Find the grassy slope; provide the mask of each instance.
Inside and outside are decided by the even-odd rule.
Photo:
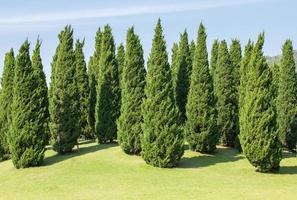
[[[10,160],[0,163],[0,199],[20,199],[25,200],[69,199],[136,199],[219,199],[278,199],[296,199],[297,191],[297,159],[290,154],[286,154],[279,174],[264,174],[256,173],[254,169],[242,155],[238,155],[235,150],[224,148],[219,148],[214,156],[198,154],[194,152],[186,151],[185,155],[177,168],[171,169],[164,169],[154,168],[145,164],[140,157],[125,155],[117,145],[98,145],[94,143],[81,145],[81,151],[59,157],[51,150],[47,151],[44,166],[35,168],[15,170]]]

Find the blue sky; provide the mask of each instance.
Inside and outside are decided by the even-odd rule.
[[[94,48],[94,38],[97,28],[103,26],[108,23],[112,26],[116,44],[125,41],[126,29],[134,24],[135,30],[140,36],[146,59],[150,51],[154,28],[157,18],[161,17],[167,44],[167,50],[170,54],[173,42],[178,41],[180,33],[186,28],[188,31],[190,39],[196,39],[197,29],[200,22],[203,22],[206,27],[208,36],[207,41],[209,50],[214,39],[226,39],[229,43],[232,38],[236,38],[240,39],[243,46],[249,38],[255,40],[259,32],[264,30],[266,34],[266,41],[264,49],[266,55],[274,55],[280,53],[281,46],[285,39],[289,38],[293,40],[293,44],[297,45],[297,0],[162,0],[139,1],[133,0],[111,0],[107,1],[83,0],[12,0],[1,2],[0,13],[0,71],[1,75],[4,55],[10,48],[14,48],[16,52],[23,41],[27,38],[31,41],[32,49],[38,36],[43,40],[42,49],[42,55],[44,67],[48,81],[50,74],[50,63],[57,44],[57,35],[63,28],[66,24],[72,24],[75,38],[85,38],[86,41],[84,50],[87,60],[92,53]]]

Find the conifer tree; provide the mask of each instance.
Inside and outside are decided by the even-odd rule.
[[[239,40],[237,39],[233,39],[230,48],[230,57],[234,76],[235,86],[236,84],[236,89],[238,92],[240,81],[240,65],[242,57],[241,45]]]
[[[11,107],[13,95],[13,86],[14,74],[15,62],[13,49],[10,50],[10,51],[5,54],[4,65],[2,77],[1,81],[0,102],[0,161],[4,160],[9,158],[9,146],[8,142],[9,128],[11,121]]]
[[[158,167],[173,167],[182,156],[184,151],[184,143],[182,130],[178,124],[179,117],[179,113],[175,103],[170,69],[168,61],[168,56],[166,50],[166,45],[160,19],[159,19],[156,26],[150,55],[148,61],[148,73],[146,77],[146,82],[145,93],[146,97],[142,105],[143,125],[142,123],[143,136],[141,141],[142,153],[142,158],[149,164]]]
[[[187,140],[190,146],[191,150],[207,153],[213,152],[216,148],[216,144],[218,140],[218,135],[216,123],[216,119],[215,100],[213,90],[213,86],[212,79],[210,75],[208,61],[208,56],[206,44],[206,35],[205,28],[201,22],[198,32],[197,44],[194,58],[192,71],[190,88],[186,107],[186,111],[187,119],[185,127]]]
[[[40,114],[38,114],[38,121],[40,134],[45,135],[46,137],[46,144],[48,144],[50,139],[49,124],[49,107],[48,90],[45,73],[44,74],[43,68],[42,59],[40,54],[41,42],[38,37],[32,57],[32,66],[34,73],[32,73],[36,76],[36,80],[35,85],[36,83],[37,87],[35,91],[37,99],[38,97],[39,110],[36,111]]]
[[[173,85],[173,87],[176,88],[177,79],[177,75],[178,61],[178,45],[177,43],[173,43],[173,45],[171,51],[172,51],[171,58],[171,73]],[[174,96],[176,96],[176,90],[174,89]]]
[[[141,126],[143,119],[141,112],[141,106],[144,96],[145,78],[146,72],[144,66],[143,50],[140,41],[139,37],[134,33],[134,27],[128,29],[126,41],[126,48],[125,63],[122,69],[122,75],[121,79],[122,83],[122,88],[121,94],[122,98],[121,105],[121,113],[118,122],[117,126],[118,130],[118,138],[120,145],[124,152],[128,154],[139,154],[141,150],[141,144],[140,139],[142,135],[142,131]]]
[[[194,39],[193,41],[192,39],[189,46],[191,60],[192,62],[192,66],[193,64],[193,63],[196,47]]]
[[[95,77],[94,68],[94,58],[95,57],[91,56],[88,63],[88,78],[89,88],[88,107],[88,117],[87,119],[88,123],[88,127],[90,135],[92,138],[93,139],[95,135],[95,114],[96,96],[96,84],[97,82]]]
[[[211,52],[210,69],[211,76],[213,80],[214,96],[215,94],[216,101],[217,99],[217,91],[216,93],[217,87],[217,83],[216,72],[218,56],[219,45],[219,41],[217,40],[215,40],[212,46]]]
[[[294,152],[296,148],[297,138],[297,85],[296,68],[294,60],[294,54],[292,42],[291,40],[287,40],[284,44],[282,48],[282,57],[280,63],[278,78],[279,83],[278,86],[277,109],[278,117],[277,122],[278,120],[279,136],[280,140],[284,146],[288,148],[289,150]]]
[[[189,46],[188,41],[188,35],[186,31],[186,30],[181,34],[180,39],[180,41],[178,49],[177,61],[176,66],[175,71],[173,74],[176,76],[172,79],[174,80],[173,86],[174,84],[174,90],[176,102],[180,112],[181,116],[181,121],[183,124],[186,118],[186,112],[185,108],[187,100],[187,98],[190,82],[190,78],[192,67],[192,63]]]
[[[117,130],[116,121],[120,113],[120,95],[119,76],[118,67],[115,54],[115,45],[110,26],[106,25],[102,36],[101,51],[99,66],[100,71],[99,72],[97,91],[96,105],[95,112],[95,117],[96,121],[95,126],[96,134],[100,143],[112,142],[117,136]]]
[[[278,92],[279,82],[279,68],[280,68],[278,64],[274,63],[273,64],[271,68],[272,72],[272,79],[273,91],[273,95],[275,99],[275,101],[277,101]],[[278,102],[274,102],[276,103]]]
[[[238,116],[237,109],[238,111],[237,104],[237,97],[235,81],[233,73],[232,64],[228,50],[227,44],[224,39],[220,44],[218,52],[216,72],[216,86],[217,102],[216,106],[218,114],[217,122],[218,126],[218,130],[220,134],[221,138],[221,143],[226,146],[233,147],[235,146],[235,140],[238,133]]]
[[[239,96],[239,110],[243,107],[244,103],[246,87],[248,80],[247,74],[249,70],[248,71],[248,66],[250,61],[253,48],[253,44],[250,39],[245,47],[244,54],[244,56],[241,62],[240,67],[240,79]],[[241,114],[240,115],[241,117]]]
[[[10,150],[13,164],[17,168],[23,168],[40,165],[42,163],[44,156],[45,146],[47,142],[47,121],[48,117],[47,106],[47,93],[45,85],[45,77],[43,71],[39,52],[40,44],[38,41],[34,53],[34,67],[32,67],[29,52],[29,44],[26,40],[20,48],[16,61],[14,80],[14,84],[12,108],[12,120],[9,138]]]
[[[272,171],[278,169],[280,161],[281,161],[282,153],[281,147],[276,129],[276,114],[272,91],[272,75],[265,58],[263,54],[264,35],[263,33],[259,35],[258,41],[253,49],[250,61],[248,67],[246,90],[245,94],[242,118],[241,121],[242,123],[240,137],[240,141],[244,154],[251,164],[257,168],[257,171],[264,172]]]
[[[52,64],[52,72],[50,88],[50,99],[49,103],[50,121],[50,128],[52,139],[53,149],[59,153],[64,153],[71,152],[73,147],[77,144],[77,139],[80,135],[79,112],[79,105],[78,101],[79,96],[78,89],[75,76],[75,62],[74,64],[75,57],[73,47],[73,30],[70,26],[66,26],[64,30],[59,34],[59,42]]]
[[[125,49],[123,44],[122,43],[118,46],[117,50],[117,54],[116,56],[118,65],[119,77],[120,88],[122,88],[122,80],[121,82],[123,70],[125,62]]]
[[[217,64],[218,57],[219,41],[216,39],[213,43],[211,51],[210,69],[210,72],[212,77],[214,81],[214,90],[215,88],[215,72]]]
[[[97,96],[96,91],[97,83],[97,79],[99,75],[99,64],[101,52],[101,49],[102,33],[99,27],[96,33],[95,42],[95,49],[93,55],[90,57],[88,65],[88,69],[89,87],[90,91],[89,94],[89,98],[88,103],[89,101],[89,107],[88,126],[90,130],[90,136],[93,138],[95,135],[95,116],[96,96]]]
[[[75,68],[75,77],[78,89],[79,97],[78,96],[79,110],[79,123],[81,127],[81,134],[85,136],[88,140],[93,138],[92,133],[88,127],[88,121],[87,121],[89,113],[89,89],[88,76],[87,72],[85,59],[83,51],[84,41],[80,42],[81,41],[77,40],[75,46],[75,64],[74,62]]]

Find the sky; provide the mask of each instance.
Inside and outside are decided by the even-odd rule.
[[[187,29],[190,39],[197,40],[197,30],[200,22],[204,23],[208,35],[207,40],[208,52],[214,39],[225,39],[230,43],[231,39],[236,38],[240,40],[243,47],[249,39],[255,40],[260,32],[265,31],[266,40],[264,48],[265,54],[270,56],[279,54],[283,43],[288,38],[293,40],[293,44],[297,45],[297,0],[161,0],[111,0],[107,1],[83,0],[12,0],[1,2],[0,13],[0,74],[2,74],[4,55],[12,47],[16,54],[20,46],[27,38],[30,42],[32,51],[39,35],[42,41],[41,53],[45,72],[47,77],[47,81],[50,81],[50,64],[58,42],[57,35],[67,24],[71,24],[74,29],[74,38],[85,39],[84,53],[87,61],[94,51],[95,35],[97,29],[107,24],[111,25],[116,44],[125,43],[126,31],[130,26],[134,26],[136,32],[140,37],[146,60],[150,51],[154,29],[157,19],[161,18],[167,45],[167,50],[170,56],[172,44],[178,42],[181,32]]]

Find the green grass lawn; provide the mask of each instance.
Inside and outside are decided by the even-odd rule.
[[[261,200],[266,199],[273,200],[297,199],[297,160],[293,154],[285,153],[281,165],[281,171],[276,174],[263,174],[255,172],[255,170],[241,154],[237,154],[237,150],[219,147],[215,155],[204,155],[187,150],[178,167],[171,169],[164,169],[156,168],[146,165],[140,157],[127,155],[122,152],[119,146],[115,144],[101,145],[94,143],[80,145],[80,153],[75,150],[72,154],[58,156],[51,150],[47,150],[44,165],[40,167],[16,170],[10,161],[0,162],[0,199],[7,200],[19,199],[24,200],[46,200],[61,199],[65,200],[102,199],[126,199],[133,200],[148,199],[153,200],[158,199],[162,200],[167,199],[255,199]]]

